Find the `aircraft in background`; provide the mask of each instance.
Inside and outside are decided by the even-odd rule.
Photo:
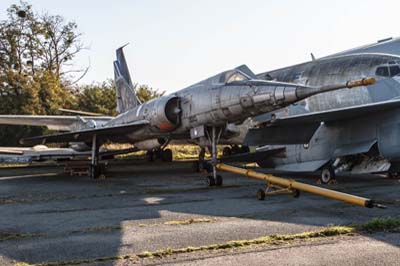
[[[313,172],[320,171],[322,183],[327,183],[334,179],[336,174],[345,173],[359,174],[364,173],[381,173],[388,172],[393,175],[400,171],[400,98],[400,39],[386,39],[375,44],[364,46],[319,59],[285,68],[262,73],[256,76],[264,79],[305,84],[315,86],[320,86],[333,82],[340,82],[350,77],[377,76],[377,81],[374,85],[354,90],[339,90],[334,93],[328,93],[313,96],[281,110],[262,115],[255,119],[259,124],[259,128],[250,130],[246,140],[247,145],[263,146],[258,151],[280,149],[280,153],[270,155],[258,160],[259,166],[284,172]],[[397,54],[388,54],[392,52]]]
[[[61,161],[66,162],[64,161],[88,160],[91,155],[91,151],[78,151],[72,148],[50,148],[45,145],[36,145],[32,147],[0,147],[0,163],[27,163],[48,161],[51,160],[59,162]],[[139,151],[135,148],[126,148],[128,149],[108,150],[101,149],[99,152],[100,159],[104,159],[103,160],[112,158],[116,155],[129,153]]]
[[[251,117],[279,109],[316,94],[346,88],[368,85],[374,83],[375,79],[363,79],[355,81],[348,81],[333,85],[313,86],[282,82],[261,80],[245,65],[218,74],[172,94],[160,97],[144,103],[140,102],[136,96],[122,48],[117,49],[117,59],[114,63],[116,90],[117,110],[119,115],[115,117],[84,117],[76,116],[75,119],[48,116],[40,117],[32,116],[4,115],[0,116],[0,124],[6,124],[45,125],[49,127],[64,126],[69,132],[22,139],[21,142],[26,145],[73,142],[82,147],[91,147],[91,168],[90,173],[93,178],[99,177],[99,147],[106,141],[125,143],[132,143],[137,149],[150,151],[159,150],[166,160],[172,160],[172,151],[164,148],[171,141],[192,141],[203,147],[210,147],[212,158],[211,162],[213,175],[207,178],[209,185],[222,185],[222,177],[216,173],[217,153],[217,144],[224,140],[229,140],[236,137],[238,125]]]

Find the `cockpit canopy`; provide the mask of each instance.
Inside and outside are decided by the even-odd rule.
[[[385,65],[377,67],[375,74],[378,76],[387,77],[392,77],[396,76],[400,74],[400,65],[396,63],[392,63],[391,65],[390,63],[387,65]]]
[[[228,84],[229,84],[236,81],[250,80],[251,78],[239,70],[237,69],[233,69],[235,70],[228,71],[221,74],[219,82],[221,83]]]
[[[209,78],[199,82],[187,88],[190,88],[202,86],[211,86],[229,84],[234,82],[253,79],[257,79],[256,75],[245,65],[240,65],[242,66],[236,67],[237,68],[231,70],[225,71]]]

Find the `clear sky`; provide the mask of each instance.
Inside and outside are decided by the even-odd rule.
[[[400,36],[399,0],[334,0],[329,1],[315,0],[282,0],[278,1],[258,0],[237,1],[233,0],[203,0],[199,1],[179,0],[92,0],[29,0],[35,10],[58,14],[77,23],[83,35],[83,40],[89,50],[82,52],[75,60],[78,66],[87,66],[90,58],[91,69],[82,82],[102,81],[113,76],[112,62],[115,56],[115,49],[127,42],[131,43],[125,50],[133,81],[171,92],[180,89],[217,73],[245,63],[256,73],[310,60],[310,52],[319,57],[357,46],[370,43],[383,38]],[[17,1],[13,0],[0,0],[0,19],[4,19],[6,8]]]

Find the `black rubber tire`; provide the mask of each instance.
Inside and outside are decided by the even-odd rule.
[[[335,173],[332,167],[331,166],[327,166],[322,169],[322,170],[320,179],[322,184],[327,184],[333,180],[335,179]]]
[[[256,196],[258,200],[265,200],[266,195],[264,190],[260,188],[257,192]]]
[[[217,174],[215,181],[216,186],[222,186],[223,184],[223,180],[222,176],[218,175]]]
[[[224,147],[222,154],[224,156],[228,156],[232,155],[232,151],[230,147]]]
[[[209,187],[214,186],[215,186],[215,181],[213,176],[207,176],[207,179],[206,180]]]
[[[172,162],[173,158],[172,150],[170,149],[166,149],[162,151],[161,154],[162,161],[167,162]]]

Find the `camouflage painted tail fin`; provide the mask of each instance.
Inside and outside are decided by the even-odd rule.
[[[124,45],[116,50],[117,59],[114,63],[114,74],[116,89],[117,112],[122,113],[137,106],[141,104],[135,93],[135,90],[131,80],[128,68],[123,51]]]

